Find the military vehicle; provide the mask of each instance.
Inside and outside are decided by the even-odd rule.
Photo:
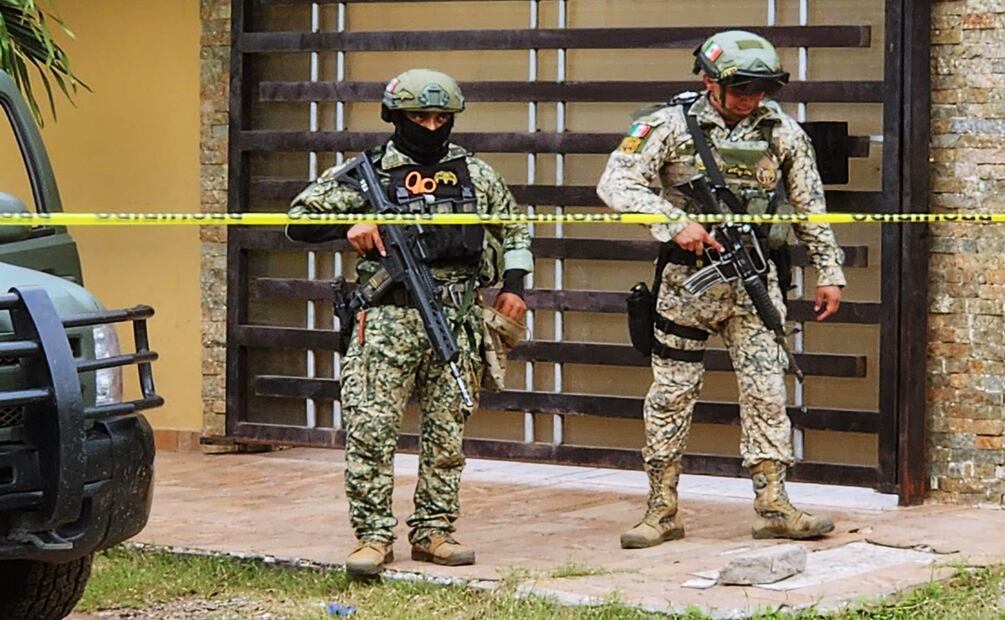
[[[151,427],[140,411],[164,404],[155,389],[150,363],[158,357],[149,347],[146,320],[154,314],[149,306],[109,311],[85,288],[76,244],[65,227],[43,225],[0,227],[0,617],[4,620],[54,620],[68,615],[84,591],[94,553],[136,535],[148,520],[152,494],[154,446]],[[28,187],[21,196],[0,192],[0,220],[26,213],[49,214],[62,212],[56,181],[35,122],[11,78],[0,71],[0,116],[9,121],[0,128],[12,136],[4,167],[23,165]],[[136,366],[140,397],[123,400],[123,368]],[[121,352],[115,323],[131,323],[135,352]]]

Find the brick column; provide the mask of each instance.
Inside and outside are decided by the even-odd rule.
[[[203,212],[227,212],[227,192],[230,28],[231,0],[201,0],[202,35],[201,40],[201,208]],[[202,293],[202,363],[203,435],[223,436],[226,404],[225,384],[226,330],[226,229],[222,227],[202,227],[200,233],[202,257],[201,287]],[[207,450],[217,451],[216,447],[205,446]]]
[[[1005,225],[940,224],[931,226],[928,373],[929,472],[932,498],[940,502],[1002,504],[1005,491],[1005,399]],[[1005,5],[981,0],[933,1],[931,184],[931,208],[936,212],[1005,211]]]

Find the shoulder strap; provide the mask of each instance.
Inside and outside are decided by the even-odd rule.
[[[746,209],[737,197],[726,185],[720,169],[712,153],[707,140],[699,125],[697,118],[685,110],[684,114],[688,129],[691,135],[697,151],[706,169],[706,174],[709,178],[715,191],[716,196],[722,199],[728,208],[735,213],[744,213]]]

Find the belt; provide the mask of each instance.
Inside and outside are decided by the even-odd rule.
[[[441,302],[444,306],[460,308],[469,285],[473,284],[474,280],[439,284]],[[405,307],[415,307],[415,303],[412,297],[404,286],[395,286],[374,302],[372,306],[382,306],[391,305]]]

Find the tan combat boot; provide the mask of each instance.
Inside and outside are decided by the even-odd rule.
[[[475,563],[475,553],[473,549],[464,546],[457,542],[448,534],[441,532],[434,532],[425,540],[412,545],[411,558],[416,561],[430,562],[441,565],[450,566],[470,565]]]
[[[621,547],[626,549],[645,548],[654,546],[666,541],[684,538],[684,527],[677,522],[676,517],[678,506],[677,486],[682,467],[680,460],[667,463],[666,468],[649,468],[647,472],[649,477],[650,486],[647,511],[642,521],[629,531],[623,533],[620,538]]]
[[[391,544],[373,540],[361,541],[359,545],[348,557],[346,561],[346,572],[349,577],[370,577],[379,574],[386,563],[393,561],[393,549]]]
[[[754,505],[757,517],[752,528],[752,535],[754,539],[776,538],[805,539],[817,537],[832,531],[834,527],[832,520],[826,517],[817,517],[797,509],[790,503],[784,486],[786,471],[786,466],[779,461],[763,460],[750,468],[754,490],[756,495]]]

